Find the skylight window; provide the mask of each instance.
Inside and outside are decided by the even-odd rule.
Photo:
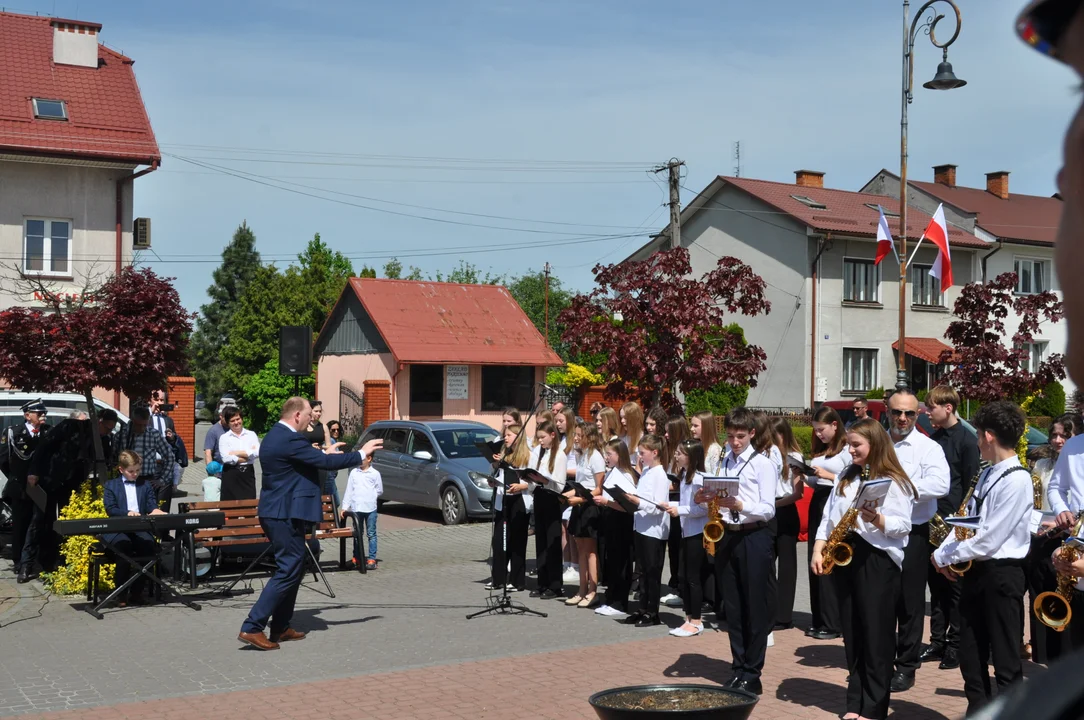
[[[886,217],[899,217],[899,214],[895,212],[891,212],[882,208],[883,212]],[[864,203],[864,205],[872,210],[878,210],[879,205],[872,203]]]
[[[52,100],[37,98],[32,99],[35,118],[55,120],[67,120],[66,103],[62,100]]]
[[[827,209],[826,205],[806,196],[796,195],[790,195],[793,199],[811,208],[820,210]]]

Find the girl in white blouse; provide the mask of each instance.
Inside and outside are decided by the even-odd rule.
[[[703,411],[693,416],[690,422],[690,429],[693,438],[699,440],[705,449],[705,466],[708,475],[719,475],[724,450],[717,440],[717,428],[714,414],[710,411]]]
[[[637,507],[633,517],[634,539],[636,558],[642,571],[641,610],[625,619],[626,624],[634,624],[638,627],[647,627],[662,624],[657,611],[660,601],[661,577],[670,525],[668,511],[669,481],[660,461],[664,439],[654,435],[647,435],[641,439],[638,449],[645,470],[639,481],[636,494],[629,498]]]
[[[800,516],[796,503],[804,494],[803,476],[788,463],[783,465],[776,494],[775,539],[775,552],[777,560],[775,603],[776,610],[775,629],[790,629],[793,625],[793,609],[798,568],[797,545],[800,528]],[[771,427],[776,446],[788,461],[792,459],[804,463],[800,447],[795,439],[789,422],[783,417],[772,418]]]
[[[547,482],[533,491],[534,500],[537,588],[530,596],[546,599],[564,597],[561,540],[561,523],[562,507],[559,495],[564,491],[567,479],[566,469],[567,457],[561,447],[555,426],[551,421],[541,421],[536,431],[537,446],[533,452],[534,458],[532,465],[539,473],[547,478]]]
[[[911,508],[917,492],[899,462],[888,434],[877,421],[868,418],[857,422],[848,429],[846,437],[854,463],[841,474],[830,498],[830,504],[816,534],[811,569],[820,577],[825,571],[822,554],[828,539],[847,511],[854,506],[859,511],[854,530],[846,540],[854,553],[846,566],[836,565],[832,572],[840,595],[844,641],[849,675],[844,720],[881,720],[887,717],[896,646],[896,605],[900,591],[904,550],[911,527]],[[886,496],[873,492],[863,496],[866,483],[889,480]],[[863,467],[867,469],[868,480],[859,480]]]
[[[493,564],[491,581],[485,585],[487,590],[500,590],[506,587],[511,591],[523,591],[525,587],[525,571],[529,518],[526,502],[530,488],[530,482],[520,481],[517,470],[530,466],[531,454],[526,434],[520,432],[521,426],[514,423],[517,419],[506,415],[509,421],[504,428],[504,447],[501,453],[493,457],[496,481],[494,492],[494,519],[492,539]]]
[[[574,443],[573,432],[577,425],[575,413],[571,407],[566,407],[554,415],[554,422],[562,449],[566,455],[566,484],[572,484],[576,479],[578,460],[577,451]],[[572,510],[571,506],[565,508],[562,514],[562,547],[563,571],[567,574],[571,568],[578,574],[578,558],[576,552],[577,548],[573,536],[569,531],[569,525]]]
[[[681,561],[682,597],[687,621],[681,626],[670,631],[671,636],[688,637],[700,634],[703,630],[701,615],[703,600],[703,583],[707,574],[706,552],[703,546],[703,532],[708,512],[705,504],[695,503],[694,498],[698,490],[703,487],[704,461],[704,448],[698,440],[689,440],[675,448],[673,461],[679,475],[679,502],[677,506],[671,506],[668,512],[673,517],[679,518],[681,538]]]
[[[605,603],[595,610],[595,614],[612,617],[626,615],[628,611],[628,599],[631,587],[632,565],[633,518],[617,504],[606,490],[616,486],[630,494],[635,494],[638,474],[631,464],[627,448],[618,438],[605,443],[603,452],[607,470],[600,493],[593,498],[600,511],[600,526],[605,538],[603,568],[605,572]]]
[[[568,532],[573,536],[579,559],[579,590],[574,596],[566,601],[566,605],[591,609],[600,603],[597,595],[598,575],[597,550],[599,509],[594,501],[594,496],[600,494],[605,467],[596,426],[584,424],[575,428],[574,437],[578,460],[576,468],[575,488],[566,491],[572,511]]]

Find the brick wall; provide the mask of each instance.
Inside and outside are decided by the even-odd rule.
[[[384,380],[365,380],[364,387],[363,427],[367,427],[374,422],[391,419],[391,382]]]
[[[577,415],[582,418],[589,420],[591,419],[590,409],[593,403],[599,402],[606,406],[613,407],[617,412],[625,404],[626,399],[619,398],[610,400],[605,397],[605,386],[590,386],[581,390],[579,402],[577,408]]]
[[[195,379],[191,377],[168,377],[168,401],[176,406],[169,416],[173,419],[176,432],[185,444],[190,458],[203,456],[195,450]]]

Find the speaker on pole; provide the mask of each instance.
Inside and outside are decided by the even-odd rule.
[[[307,326],[281,326],[279,336],[279,374],[290,376],[308,376],[312,374],[312,327]]]

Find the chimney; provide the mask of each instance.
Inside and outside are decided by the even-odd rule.
[[[952,188],[956,187],[956,172],[957,166],[952,164],[944,164],[933,167],[934,173],[934,182]]]
[[[92,68],[98,68],[98,34],[102,28],[101,24],[59,19],[54,19],[51,23],[53,30],[53,63]]]
[[[988,192],[1004,200],[1009,198],[1009,171],[997,171],[986,174],[987,182],[986,188]]]
[[[795,170],[796,184],[801,187],[820,188],[824,187],[823,179],[825,173],[823,172],[808,170]]]

